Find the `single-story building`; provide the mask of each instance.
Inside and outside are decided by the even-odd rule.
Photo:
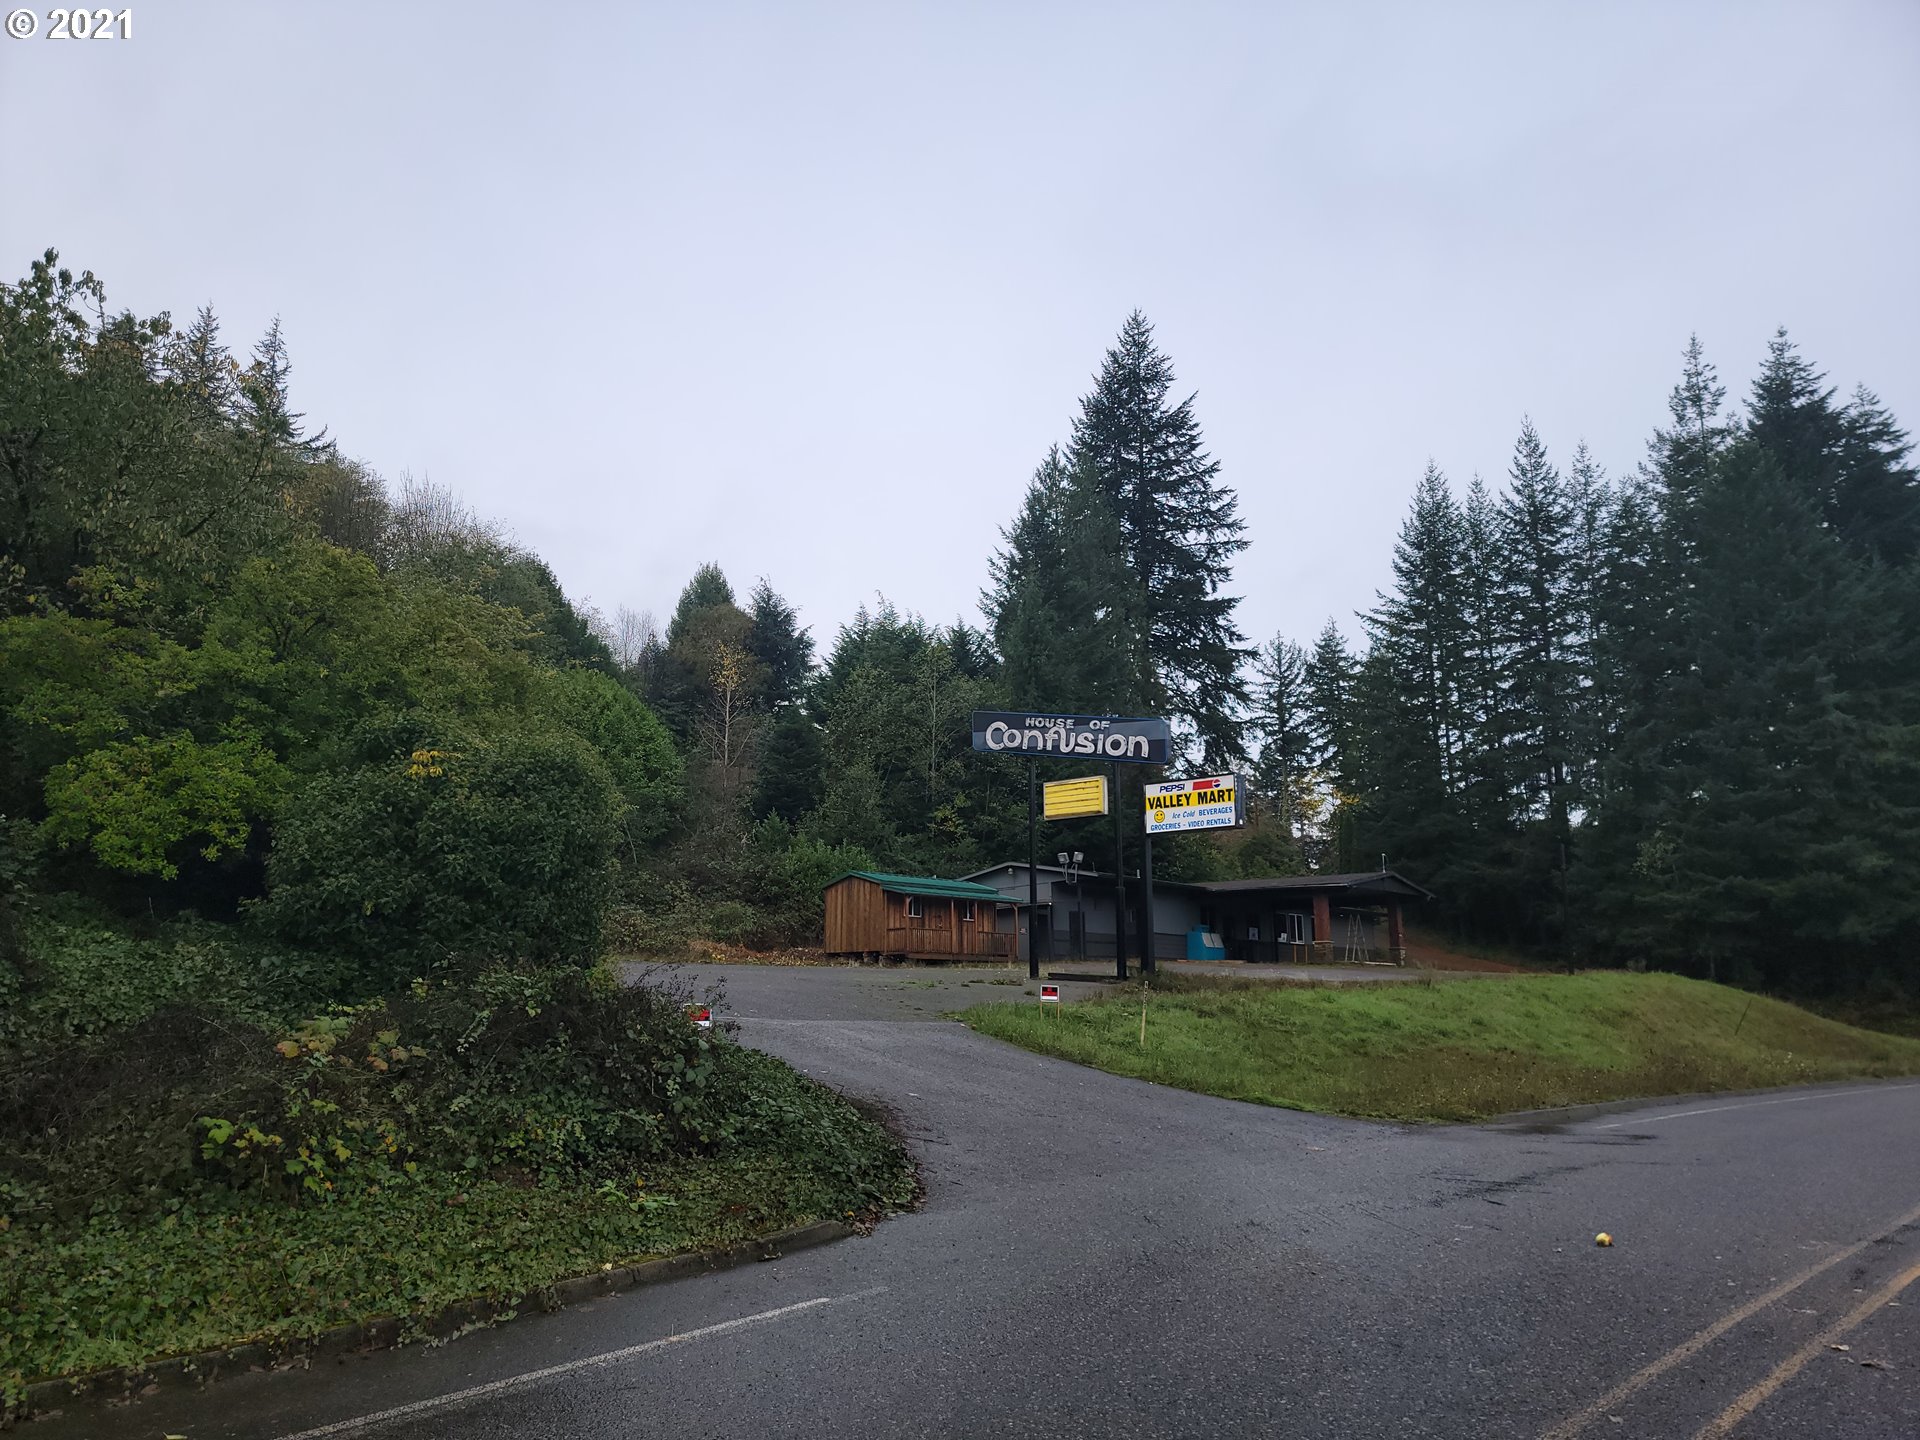
[[[1252,962],[1362,960],[1405,962],[1404,904],[1432,898],[1429,892],[1393,870],[1207,882],[1155,881],[1155,959],[1220,958]],[[1021,918],[1020,931],[1033,930],[1043,958],[1114,958],[1116,897],[1112,874],[1083,868],[1073,879],[1058,865],[1035,866],[1038,902],[1034,915]],[[1028,897],[1028,866],[1023,862],[1006,862],[964,877],[1016,902]],[[1130,955],[1138,956],[1144,921],[1144,888],[1137,874],[1126,879],[1126,925]]]
[[[967,881],[872,872],[849,872],[825,887],[825,949],[829,954],[908,960],[987,958],[1008,961],[1018,956],[1017,903],[995,888]]]

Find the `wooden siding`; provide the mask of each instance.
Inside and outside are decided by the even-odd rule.
[[[1002,907],[991,900],[966,901],[934,897],[910,897],[884,891],[877,883],[850,876],[825,889],[825,949],[832,954],[868,954],[917,959],[969,958],[1013,958],[1017,949],[1017,934],[997,929],[996,912]],[[909,898],[917,901],[921,914],[907,914]],[[974,905],[973,919],[963,918],[964,906]]]

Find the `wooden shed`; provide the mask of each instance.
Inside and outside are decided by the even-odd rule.
[[[831,954],[910,960],[985,958],[1008,961],[1017,955],[1016,905],[993,888],[973,882],[872,872],[850,872],[825,887],[825,950]]]

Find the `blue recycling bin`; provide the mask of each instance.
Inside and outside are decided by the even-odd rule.
[[[1225,946],[1219,934],[1199,926],[1187,931],[1186,942],[1186,960],[1224,960],[1226,956]]]

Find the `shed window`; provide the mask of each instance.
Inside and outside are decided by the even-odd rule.
[[[975,919],[975,902],[968,900],[960,903],[960,920],[971,924]]]
[[[907,896],[905,900],[905,914],[910,918],[919,918],[923,916],[923,906],[921,898],[916,896]]]

